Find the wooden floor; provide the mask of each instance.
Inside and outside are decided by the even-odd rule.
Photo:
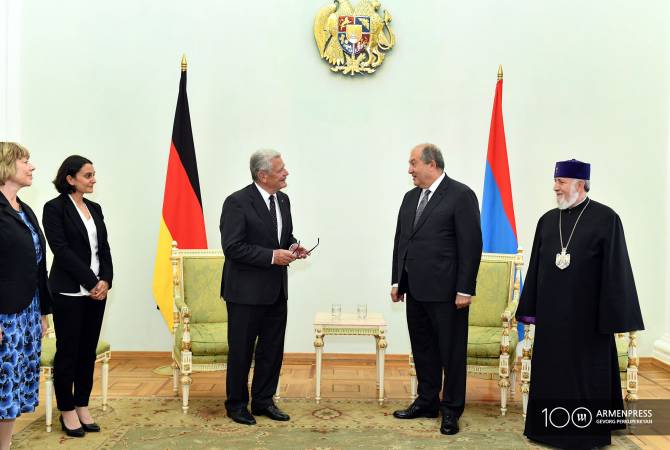
[[[128,397],[173,397],[172,377],[160,374],[167,371],[155,369],[171,364],[170,354],[163,353],[114,352],[110,364],[109,398]],[[367,355],[324,355],[321,398],[339,398],[374,399],[376,395],[374,357]],[[286,398],[314,398],[315,368],[313,354],[286,354],[280,384],[280,396]],[[639,397],[645,399],[670,399],[670,370],[646,360],[641,363],[639,375]],[[409,369],[406,355],[387,355],[385,370],[385,398],[390,399],[405,399],[410,403]],[[193,374],[190,397],[225,397],[225,376],[223,372]],[[499,390],[496,382],[469,377],[467,384],[467,402],[499,402]],[[645,448],[670,449],[670,436],[646,436],[636,440],[637,444]],[[19,431],[33,421],[36,414],[44,414],[44,389],[40,389],[41,401],[36,413],[23,415],[16,421],[15,432]],[[98,405],[100,392],[100,369],[96,367],[91,406]],[[509,403],[519,405],[521,397],[518,385],[516,395]],[[54,423],[59,414],[54,410]],[[54,426],[56,432],[60,427]]]

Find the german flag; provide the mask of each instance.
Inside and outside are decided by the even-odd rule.
[[[172,241],[176,241],[179,248],[190,249],[207,249],[207,243],[199,181],[186,88],[187,76],[187,66],[185,55],[181,63],[181,76],[167,170],[163,204],[153,281],[153,292],[157,306],[170,330],[172,330],[174,302],[172,287],[172,270],[170,261]]]

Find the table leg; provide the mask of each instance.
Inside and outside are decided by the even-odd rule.
[[[376,360],[376,389],[377,393],[378,393],[380,385],[380,355],[379,340],[379,336],[375,335]]]
[[[323,339],[324,335],[320,327],[315,330],[315,338],[314,345],[315,349],[316,365],[315,398],[316,403],[319,404],[321,399],[321,380],[322,360],[322,356],[324,343]]]
[[[384,373],[385,355],[385,351],[387,347],[387,342],[385,337],[384,330],[380,330],[379,338],[377,343],[378,363],[379,385],[379,404],[382,405],[384,400]]]

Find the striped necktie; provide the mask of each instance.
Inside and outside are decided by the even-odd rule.
[[[417,208],[415,217],[413,227],[416,227],[421,215],[423,212],[428,202],[430,193],[431,191],[428,189],[426,189],[419,203],[418,208]]]
[[[269,199],[270,203],[270,213],[273,220],[274,229],[276,234],[278,231],[278,224],[276,207],[274,199],[275,197],[274,195],[270,195]]]

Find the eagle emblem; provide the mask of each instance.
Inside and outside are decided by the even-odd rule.
[[[390,24],[392,18],[388,11],[384,10],[382,18],[377,12],[382,4],[377,0],[361,0],[354,9],[349,0],[336,0],[320,9],[314,21],[314,35],[320,56],[331,65],[331,71],[352,75],[359,73],[373,73],[382,64],[386,52],[395,45],[395,36]]]

